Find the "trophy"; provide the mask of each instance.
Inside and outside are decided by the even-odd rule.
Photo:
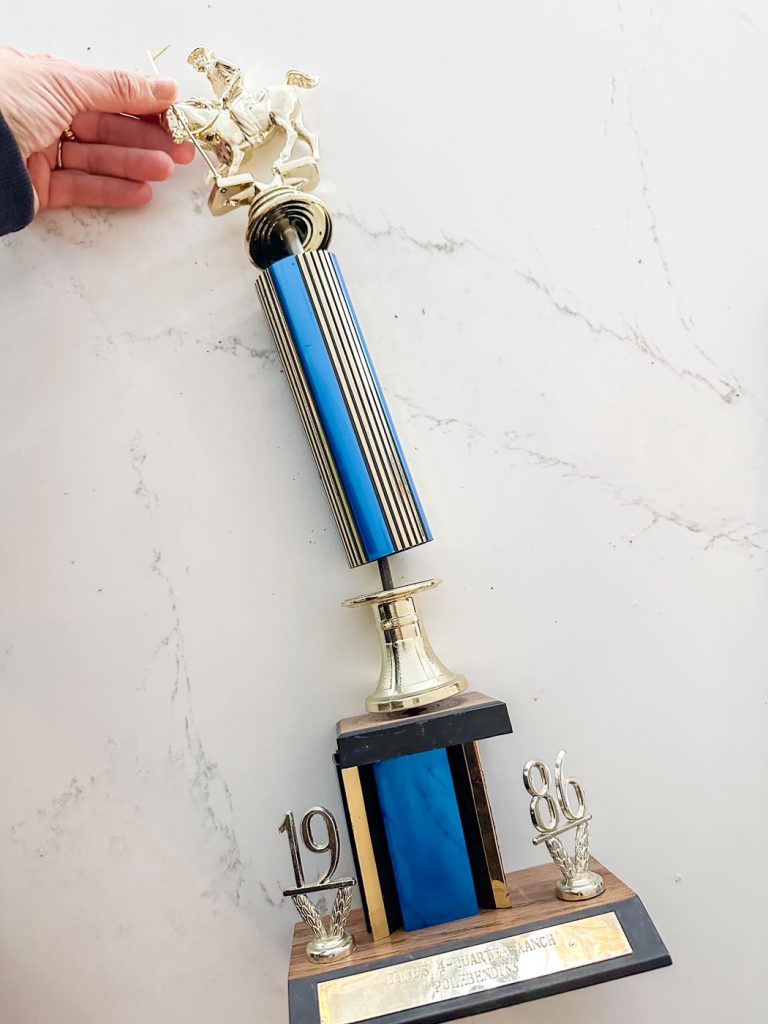
[[[631,889],[590,858],[586,806],[582,784],[563,775],[563,752],[557,758],[554,789],[549,767],[533,760],[523,770],[534,826],[556,863],[510,872],[504,871],[479,744],[513,732],[505,703],[470,689],[466,677],[446,667],[428,638],[420,602],[441,580],[431,579],[394,586],[389,559],[432,539],[428,523],[336,256],[329,251],[333,222],[326,204],[311,191],[320,183],[318,138],[304,126],[299,91],[314,88],[319,79],[303,71],[288,71],[280,85],[252,88],[239,67],[200,46],[187,59],[211,84],[213,96],[177,102],[163,117],[174,140],[192,139],[209,168],[209,210],[217,217],[246,207],[245,247],[259,274],[255,285],[351,569],[376,562],[379,589],[346,600],[346,607],[372,613],[381,656],[380,676],[368,684],[364,710],[338,722],[334,755],[357,879],[333,879],[339,856],[339,830],[329,810],[314,806],[304,815],[299,830],[290,811],[278,829],[288,839],[296,885],[286,890],[303,922],[296,926],[287,980],[291,1024],[432,1023],[454,1019],[664,966],[672,961],[641,902]],[[283,144],[268,173],[259,178],[251,168],[253,155],[275,134]],[[330,857],[324,874],[306,884],[298,834],[306,851]],[[562,835],[575,831],[575,854],[568,855]],[[359,891],[362,908],[350,911],[352,891]]]

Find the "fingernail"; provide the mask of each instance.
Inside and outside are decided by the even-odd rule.
[[[176,98],[178,90],[177,82],[174,79],[161,77],[149,76],[148,79],[154,98],[159,101],[171,103]]]

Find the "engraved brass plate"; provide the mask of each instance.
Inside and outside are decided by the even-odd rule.
[[[481,992],[630,954],[632,949],[614,912],[599,915],[411,961],[318,983],[318,993],[320,1024],[355,1024],[393,1013]]]

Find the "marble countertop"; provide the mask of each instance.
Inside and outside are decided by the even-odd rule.
[[[264,85],[295,66],[321,75],[321,85],[304,99],[305,120],[322,138],[322,195],[332,210],[338,254],[436,539],[393,563],[396,583],[438,575],[446,584],[421,602],[436,651],[476,688],[508,702],[515,734],[485,744],[488,783],[507,869],[537,863],[519,771],[530,756],[552,761],[561,745],[590,796],[594,853],[641,895],[676,961],[672,969],[489,1015],[482,1020],[598,1024],[760,1019],[765,940],[743,941],[766,902],[756,882],[766,838],[766,438],[768,291],[768,16],[760,3],[435,4],[356,4],[134,3],[119,31],[92,0],[75,0],[63,19],[49,2],[6,12],[7,41],[97,63],[142,67],[145,47],[174,41],[163,65],[182,79],[184,93],[201,91],[184,55],[201,42],[239,61]],[[62,212],[0,242],[3,327],[0,345],[0,816],[0,1017],[9,1024],[248,1024],[286,1020],[285,975],[295,912],[280,894],[292,873],[279,822],[319,802],[342,814],[330,753],[336,719],[358,712],[378,673],[376,644],[365,613],[340,608],[342,599],[376,587],[373,567],[349,571],[256,296],[243,245],[244,217],[210,218],[200,165],[182,168],[141,213]]]

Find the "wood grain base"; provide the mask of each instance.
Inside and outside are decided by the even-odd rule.
[[[556,898],[553,886],[560,875],[554,865],[547,864],[507,874],[512,905],[509,909],[484,910],[473,917],[413,932],[400,931],[374,943],[366,931],[362,911],[351,913],[348,926],[358,945],[348,959],[329,966],[312,964],[306,958],[304,948],[312,936],[308,926],[301,924],[295,928],[288,982],[290,1024],[321,1024],[316,986],[321,982],[410,961],[613,911],[617,916],[633,951],[629,955],[503,986],[378,1017],[359,1018],[374,1024],[432,1024],[459,1019],[505,1006],[670,965],[671,958],[638,897],[628,886],[594,860],[591,867],[603,876],[607,888],[601,896],[581,904],[566,903]]]

